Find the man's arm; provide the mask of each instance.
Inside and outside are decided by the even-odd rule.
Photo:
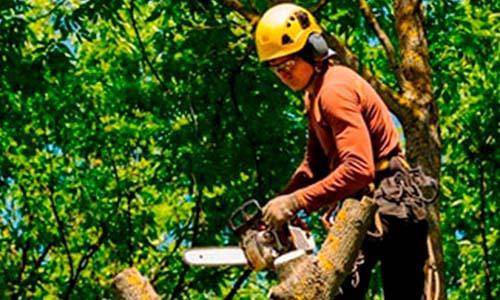
[[[328,169],[328,165],[326,161],[326,157],[316,136],[309,122],[309,128],[307,144],[304,159],[291,178],[286,188],[276,197],[268,202],[263,209],[263,219],[265,223],[279,229],[281,225],[292,218],[298,210],[302,209],[301,203],[293,192],[303,187],[311,184],[318,180],[327,174]]]
[[[308,136],[306,148],[303,160],[290,179],[287,185],[280,194],[281,195],[292,193],[301,188],[308,186],[321,178],[321,177],[326,175],[327,167],[326,159],[318,140],[310,124],[308,130]]]
[[[304,188],[298,190],[294,193],[301,207],[310,212],[315,210],[326,204],[341,200],[354,194],[374,180],[375,169],[372,146],[368,129],[363,117],[359,100],[359,96],[348,83],[339,83],[326,88],[320,100],[320,108],[323,116],[331,128],[335,140],[340,162],[339,166],[326,177]]]

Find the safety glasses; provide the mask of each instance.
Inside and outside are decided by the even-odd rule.
[[[274,65],[269,64],[270,69],[274,72],[278,74],[279,73],[289,73],[292,71],[296,64],[296,60],[297,58],[298,57],[294,56],[289,59],[281,63]]]

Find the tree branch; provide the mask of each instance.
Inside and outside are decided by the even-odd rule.
[[[153,287],[139,272],[136,268],[130,268],[123,271],[117,275],[113,279],[112,286],[114,290],[117,297],[112,298],[114,299],[127,300],[160,300],[160,298],[155,291]]]
[[[230,292],[225,296],[224,300],[232,300],[247,278],[248,278],[252,271],[251,269],[247,269],[242,273],[238,279],[234,284]]]
[[[23,279],[23,275],[27,264],[28,262],[28,252],[31,245],[31,241],[32,240],[28,239],[22,248],[22,256],[21,267],[20,265],[17,281],[19,285],[21,285]],[[20,287],[20,291],[18,292],[21,292],[22,288]]]
[[[70,278],[74,277],[74,273],[73,258],[68,245],[64,229],[64,225],[61,220],[56,207],[55,200],[53,195],[54,191],[52,185],[45,187],[48,193],[52,212],[56,221],[58,231],[67,257],[70,270]]]
[[[486,194],[485,192],[486,188],[486,184],[484,176],[484,169],[481,161],[478,160],[479,167],[480,201],[480,217],[479,224],[481,236],[481,245],[483,252],[483,258],[485,278],[485,299],[489,300],[493,299],[491,279],[491,269],[489,261],[489,249],[487,244],[486,223]]]
[[[38,16],[31,18],[30,18],[29,22],[35,22],[50,16],[53,13],[60,7],[67,2],[65,1],[61,1],[55,5],[48,11],[44,14],[42,14]]]
[[[190,217],[185,226],[184,230],[180,230],[184,234],[178,238],[175,242],[174,246],[171,252],[167,255],[165,255],[155,268],[155,270],[151,271],[150,281],[154,286],[154,284],[158,279],[160,275],[162,270],[166,267],[168,263],[170,258],[177,252],[177,250],[181,244],[185,239],[185,237],[187,234],[187,229],[191,223],[193,219],[194,215],[194,212]]]
[[[248,124],[244,115],[239,107],[237,95],[238,95],[236,88],[236,81],[237,77],[241,71],[241,69],[244,64],[249,57],[254,48],[253,46],[249,46],[244,55],[238,62],[237,66],[232,71],[229,76],[228,80],[229,90],[229,95],[233,105],[237,118],[242,121],[240,127],[251,148],[254,157],[256,174],[258,193],[258,198],[261,199],[264,197],[264,183],[261,174],[261,160],[260,156],[258,152],[258,147],[257,142],[253,134],[249,133],[249,128],[245,125]]]
[[[103,226],[101,235],[98,239],[95,244],[91,245],[79,262],[77,270],[77,274],[82,271],[87,265],[90,259],[99,249],[107,236],[107,229]]]
[[[365,19],[376,34],[379,40],[383,46],[387,55],[389,63],[396,77],[400,87],[403,88],[405,82],[404,77],[399,67],[394,47],[390,39],[386,33],[382,28],[377,20],[370,7],[366,0],[359,0],[359,6],[362,12]]]
[[[127,244],[129,252],[129,267],[133,267],[133,262],[134,248],[132,240],[133,233],[132,222],[131,205],[133,198],[133,194],[129,192],[127,192],[127,208],[126,212],[127,226],[128,233],[127,234]]]
[[[392,111],[400,119],[413,119],[419,115],[418,107],[400,95],[384,83],[378,78],[368,69],[360,65],[358,57],[354,54],[335,36],[327,33],[326,36],[329,46],[336,51],[341,61],[347,66],[357,72],[374,87]]]
[[[401,53],[401,63],[400,68],[403,76],[407,83],[405,87],[404,94],[406,98],[422,107],[432,102],[433,98],[432,95],[430,71],[427,42],[425,36],[424,27],[423,10],[419,0],[396,0],[394,6],[396,25]]]
[[[195,194],[196,198],[196,204],[194,208],[193,231],[191,242],[191,247],[196,246],[197,244],[197,240],[199,232],[200,219],[200,215],[202,210],[202,188],[198,184],[196,177],[192,172],[191,174],[191,194]],[[189,268],[188,264],[184,264],[177,283],[171,295],[170,294],[170,299],[177,299],[179,295],[182,291],[184,287],[185,277]]]
[[[166,85],[159,75],[159,74],[155,68],[147,55],[145,47],[138,29],[134,15],[134,9],[135,7],[134,0],[131,0],[129,10],[129,14],[132,22],[132,26],[137,38],[143,59],[149,67],[151,70],[154,76],[159,83],[163,90],[169,94],[171,94],[171,91]]]
[[[280,283],[271,289],[270,294],[271,299],[289,300],[296,299],[320,300],[333,299],[339,290],[340,286],[351,271],[366,233],[372,221],[378,207],[373,199],[364,196],[361,201],[354,199],[345,199],[341,208],[338,213],[334,223],[330,228],[328,234],[319,251],[316,255],[303,255],[277,265],[276,270]]]
[[[19,288],[17,292],[13,294],[11,298],[14,299],[18,299],[23,298],[23,295],[27,295],[25,293],[29,288],[31,286],[38,284],[37,280],[31,278],[27,280],[23,281],[22,280],[22,276],[21,278],[22,273],[20,273],[19,282]],[[50,242],[44,249],[42,253],[40,255],[35,261],[31,270],[31,272],[36,272],[45,258],[46,256],[54,245],[54,243]]]
[[[34,270],[38,269],[51,249],[54,245],[53,241],[52,243],[51,241],[45,248],[44,250],[36,260],[34,264]]]
[[[261,17],[257,14],[245,8],[245,7],[240,1],[236,0],[223,0],[223,4],[228,7],[231,8],[236,11],[241,15],[248,21],[250,22],[252,26],[255,26],[260,18]]]
[[[315,14],[315,13],[323,8],[328,2],[328,0],[319,0],[317,4],[313,6],[308,9],[311,13]]]
[[[28,235],[28,237],[22,249],[22,256],[21,265],[19,269],[18,278],[18,283],[21,284],[24,271],[28,262],[28,253],[29,249],[31,246],[31,240]],[[25,189],[23,185],[19,183],[19,187],[23,195],[23,198],[25,202],[25,204],[29,203],[27,198],[27,194]],[[32,223],[33,219],[33,215],[30,213],[28,213],[28,221],[26,227],[29,228]],[[28,207],[28,212],[30,211]]]
[[[78,281],[79,277],[81,273],[86,267],[91,257],[95,254],[102,244],[104,240],[107,235],[107,229],[103,226],[102,232],[95,244],[91,245],[87,251],[82,257],[79,261],[75,274],[71,278],[67,289],[63,298],[68,300],[71,293],[75,287]]]

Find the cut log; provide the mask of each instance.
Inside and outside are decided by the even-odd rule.
[[[117,298],[121,300],[160,300],[160,298],[155,291],[147,279],[140,274],[136,268],[130,268],[123,271],[116,276],[113,280],[113,287],[117,295]]]
[[[291,299],[312,300],[331,299],[338,293],[341,285],[346,277],[350,274],[367,231],[378,208],[373,199],[365,197],[361,201],[353,199],[346,199],[336,217],[334,224],[329,230],[327,237],[317,255],[301,256],[291,260],[276,268],[280,284],[272,288],[269,294],[270,299]]]

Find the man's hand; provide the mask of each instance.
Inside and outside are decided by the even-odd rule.
[[[301,209],[300,204],[297,198],[294,194],[285,195],[279,196],[271,200],[264,206],[263,211],[263,221],[268,225],[277,229],[294,217],[297,211]]]

